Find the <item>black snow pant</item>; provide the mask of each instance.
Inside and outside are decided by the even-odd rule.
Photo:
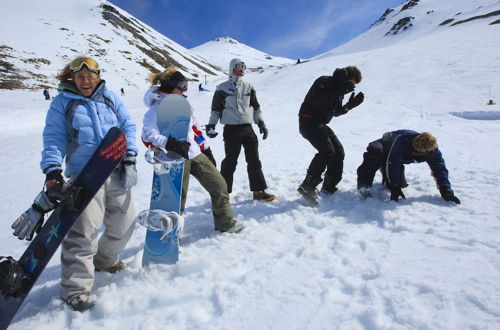
[[[334,187],[341,181],[343,170],[343,163],[345,155],[344,150],[342,145],[332,130],[326,125],[310,119],[304,118],[299,118],[299,130],[302,136],[309,141],[318,152],[313,158],[306,173],[316,178],[321,177],[322,173],[326,170],[325,175],[332,178],[333,186]]]
[[[363,155],[363,161],[357,170],[357,188],[366,187],[371,187],[373,183],[376,172],[380,169],[383,179],[383,181],[389,188],[387,168],[387,153],[384,149],[381,140],[376,140],[369,144],[366,151]],[[399,186],[402,188],[409,186],[406,182],[404,171],[405,169],[404,165],[401,165],[399,171],[400,171]]]
[[[225,157],[221,164],[221,171],[220,171],[226,182],[229,194],[232,192],[233,180],[233,175],[236,169],[238,159],[242,145],[245,153],[245,157],[247,164],[247,170],[249,181],[251,191],[262,191],[268,188],[262,171],[262,166],[259,158],[258,147],[258,139],[253,129],[251,124],[243,124],[241,125],[225,125],[223,134],[225,150]]]

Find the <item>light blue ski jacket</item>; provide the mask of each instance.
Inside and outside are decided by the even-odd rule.
[[[45,126],[43,133],[43,144],[42,159],[40,165],[45,175],[55,170],[62,170],[62,162],[65,158],[66,166],[64,174],[68,177],[72,175],[80,173],[84,166],[89,160],[108,131],[112,127],[119,127],[125,134],[127,141],[127,154],[137,155],[136,136],[136,126],[133,122],[127,109],[119,97],[114,93],[106,88],[105,82],[101,81],[92,96],[88,98],[70,91],[76,89],[66,83],[62,83],[59,88],[59,93],[52,101],[46,117]],[[66,116],[70,107],[74,107],[73,116]],[[71,123],[68,121],[72,117]]]

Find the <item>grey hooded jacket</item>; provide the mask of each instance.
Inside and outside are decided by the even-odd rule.
[[[232,125],[257,123],[263,121],[259,104],[257,100],[256,93],[253,87],[250,83],[244,81],[239,77],[233,75],[233,70],[236,64],[243,62],[236,58],[231,60],[229,68],[229,79],[218,85],[213,97],[211,109],[211,115],[208,123],[215,126],[219,120],[223,125]]]

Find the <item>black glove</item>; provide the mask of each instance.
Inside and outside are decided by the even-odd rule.
[[[449,187],[440,187],[439,190],[442,197],[445,201],[452,201],[457,204],[461,204],[460,200],[455,196],[453,190]]]
[[[46,180],[44,181],[55,180],[59,183],[63,183],[65,182],[63,177],[62,174],[62,170],[55,170],[51,172],[49,172],[46,176]]]
[[[211,125],[209,124],[205,126],[207,136],[210,138],[215,138],[218,134],[219,133],[215,131],[215,125]]]
[[[350,110],[358,106],[363,102],[364,98],[364,94],[361,92],[355,95],[354,91],[350,96],[350,97],[347,103],[346,102],[346,107],[349,111]]]
[[[258,124],[259,130],[262,135],[263,133],[263,140],[265,140],[268,136],[268,132],[267,127],[266,127],[264,122],[262,121],[261,120]]]
[[[217,164],[216,161],[210,148],[209,148],[202,150],[202,153],[206,155],[207,157],[214,165],[216,168]]]
[[[351,80],[346,80],[343,86],[343,94],[346,94],[350,92],[354,91],[355,87],[355,85],[353,81]]]
[[[183,158],[188,159],[189,159],[188,153],[191,144],[189,142],[185,141],[180,141],[171,136],[169,136],[166,146],[165,145],[166,150],[175,152],[182,156]]]
[[[390,200],[398,202],[400,196],[402,199],[406,199],[406,198],[402,191],[400,187],[396,187],[394,186],[390,188],[391,192]]]

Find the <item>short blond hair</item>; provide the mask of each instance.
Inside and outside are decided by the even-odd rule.
[[[412,144],[413,148],[418,152],[430,152],[436,149],[437,147],[437,139],[429,133],[427,132],[423,132],[413,139]]]

